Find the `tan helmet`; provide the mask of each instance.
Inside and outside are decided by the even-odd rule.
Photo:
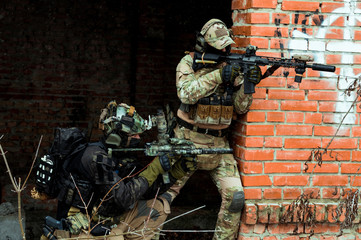
[[[225,23],[218,19],[211,19],[203,26],[200,33],[204,38],[205,41],[211,46],[219,50],[220,50],[230,45],[235,43],[232,39],[230,33],[230,32]]]

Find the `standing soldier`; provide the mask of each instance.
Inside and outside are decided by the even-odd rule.
[[[200,69],[195,69],[194,58],[194,53],[191,52],[182,58],[176,69],[176,81],[177,93],[181,103],[180,107],[177,112],[177,125],[175,129],[175,137],[190,140],[198,147],[219,148],[229,148],[229,143],[227,139],[228,130],[231,123],[234,111],[239,114],[243,114],[248,111],[253,99],[251,94],[244,94],[243,75],[239,67],[223,63],[216,66],[207,66]],[[208,170],[222,198],[221,208],[219,212],[213,239],[229,239],[234,240],[237,236],[241,213],[245,199],[242,185],[236,161],[232,154],[211,154],[197,156],[198,170]],[[215,53],[225,55],[230,53],[231,46],[234,42],[231,37],[231,32],[221,20],[211,18],[203,27],[197,36],[196,51],[202,53]],[[173,200],[189,178],[195,171],[188,174],[171,187],[163,196]],[[254,66],[246,73],[251,81],[256,85],[260,82],[262,73],[258,66]]]

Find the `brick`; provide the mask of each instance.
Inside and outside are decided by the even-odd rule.
[[[271,0],[267,1],[259,0],[252,0],[250,1],[251,3],[251,7],[254,8],[269,8],[273,9],[277,7],[277,0]]]
[[[264,146],[267,148],[281,148],[283,146],[282,139],[281,137],[265,137],[264,142]]]
[[[300,196],[302,192],[301,189],[291,188],[287,188],[283,189],[283,199],[296,199]]]
[[[281,199],[282,197],[282,189],[278,188],[273,188],[269,189],[264,189],[263,198],[266,199]]]
[[[258,13],[255,12],[251,13],[246,13],[244,19],[246,23],[251,24],[268,24],[270,20],[270,16],[269,13]]]
[[[270,122],[284,122],[285,118],[285,113],[283,112],[267,112],[267,121]]]
[[[275,24],[290,24],[290,16],[289,14],[281,13],[273,13],[272,16],[272,23]]]
[[[361,177],[356,176],[352,176],[349,178],[351,178],[350,182],[353,187],[357,187],[361,186]]]
[[[281,136],[281,135],[290,136],[288,135],[297,136],[308,136],[312,135],[312,126],[293,125],[277,125],[276,128],[276,135]]]
[[[336,217],[335,210],[336,212],[337,205],[329,204],[326,207],[327,217],[327,221],[331,223],[334,223],[338,220],[333,217]]]
[[[338,99],[338,93],[336,92],[324,91],[320,91],[310,90],[307,96],[308,101],[309,100],[324,101],[337,101]]]
[[[246,160],[273,160],[274,158],[274,150],[270,149],[260,150],[256,150],[244,149],[243,152],[243,159]]]
[[[256,162],[250,162],[242,161],[240,166],[242,167],[240,168],[242,173],[251,174],[255,174],[264,172],[263,171],[263,167],[262,163]]]
[[[272,125],[246,125],[245,128],[245,134],[248,136],[273,136],[274,134],[274,126]]]
[[[298,13],[294,14],[290,14],[292,15],[293,23],[293,24],[298,25],[307,26],[309,22],[309,15],[301,14]]]
[[[321,8],[321,12],[324,13],[330,13],[334,11],[335,9],[344,7],[344,4],[343,3],[329,2],[324,2],[323,4],[322,2]]]
[[[308,90],[312,89],[317,90],[315,89],[324,90],[335,90],[336,88],[336,83],[332,81],[320,80],[313,80],[303,79],[302,82],[299,87],[300,91],[302,89],[306,89]]]
[[[250,225],[254,225],[257,221],[257,208],[255,204],[252,204],[246,203],[243,209],[242,218],[242,223],[248,224]]]
[[[341,173],[360,173],[361,165],[361,164],[349,163],[342,163],[341,166]]]
[[[275,38],[271,39],[270,40],[270,49],[281,49],[285,47],[283,46],[288,46],[289,44],[288,45],[289,40],[285,39]]]
[[[335,124],[340,124],[343,120],[343,124],[357,124],[357,120],[356,116],[352,115],[346,115],[346,117],[345,118],[345,114],[329,113],[324,113],[323,116],[323,121],[324,123]]]
[[[352,132],[352,136],[355,137],[361,137],[361,127],[355,126],[353,126],[351,132]]]
[[[263,240],[279,240],[279,238],[275,236],[267,236],[263,237]]]
[[[286,233],[289,234],[293,233],[293,232],[297,225],[295,224],[270,224],[268,227],[268,229],[269,233],[273,235],[286,234]]]
[[[231,6],[232,10],[241,9],[246,9],[246,5],[248,1],[240,0],[232,0],[232,4]]]
[[[338,173],[339,169],[339,165],[337,164],[322,163],[322,164],[320,167],[318,164],[308,163],[308,167],[309,167],[307,172],[309,173],[313,172],[314,173]]]
[[[279,102],[275,100],[264,100],[254,99],[250,108],[250,110],[278,110],[279,108]]]
[[[278,34],[279,34],[283,37],[288,37],[288,29],[286,28],[279,28],[264,26],[253,26],[248,30],[250,31],[246,31],[246,36],[256,36],[269,37],[273,37]],[[280,33],[277,33],[278,32]]]
[[[302,168],[301,167],[302,164],[301,163],[297,163],[279,162],[265,162],[264,165],[264,173],[268,173],[266,174],[273,173],[301,173]]]
[[[346,186],[348,183],[348,176],[345,176],[329,175],[327,176],[314,176],[312,177],[313,181],[313,186]]]
[[[334,126],[315,126],[314,129],[314,135],[317,136],[335,136],[337,129],[338,131],[336,136],[350,136],[350,128],[348,127],[342,127],[338,129],[338,127]]]
[[[253,186],[271,186],[272,184],[271,180],[270,180],[269,176],[262,175],[260,176],[247,176],[243,175],[241,176],[242,182],[244,187]]]
[[[280,105],[281,110],[286,111],[298,111],[313,112],[317,111],[317,102],[313,101],[284,101],[282,102],[281,103],[281,107]]]
[[[257,189],[248,188],[244,188],[245,198],[246,200],[253,199],[262,199],[262,189],[257,188]]]
[[[304,117],[304,113],[300,112],[286,112],[286,122],[289,123],[303,123]]]
[[[344,151],[336,150],[338,151],[330,150],[332,151],[328,151],[326,155],[325,153],[322,157],[323,161],[349,161],[351,159],[351,155],[350,151]]]
[[[339,199],[340,197],[340,189],[339,189],[336,187],[332,187],[328,188],[323,188],[322,191],[322,198],[325,199],[329,198],[332,199]]]
[[[359,151],[352,151],[352,161],[361,161],[361,152]]]
[[[303,123],[308,124],[321,124],[322,122],[322,114],[320,113],[310,113],[306,112],[305,115],[305,122]]]
[[[259,204],[256,204],[258,210],[257,213],[258,217],[257,222],[260,223],[268,223],[269,219],[270,209],[268,206],[268,204],[261,203],[257,203]]]
[[[331,139],[323,139],[322,142],[322,147],[328,147],[328,149],[356,149],[357,147],[357,139],[345,138],[347,139],[341,138],[334,138],[331,143],[332,144],[328,145],[329,144]]]
[[[246,116],[245,120],[248,122],[265,122],[266,117],[264,116],[266,116],[265,112],[261,112],[251,111],[247,113]]]
[[[309,176],[274,176],[273,178],[273,182],[274,186],[305,186],[308,182]]]
[[[262,234],[264,233],[266,229],[266,225],[264,224],[256,224],[254,227],[254,233],[258,234]]]
[[[281,9],[284,11],[310,11],[314,12],[318,10],[319,8],[319,3],[317,2],[299,1],[282,1],[282,5]]]
[[[264,79],[256,86],[261,87],[266,87],[270,88],[275,87],[286,87],[286,80],[287,79],[278,77],[272,76],[271,76]]]
[[[309,196],[310,199],[319,199],[321,197],[320,193],[320,189],[318,188],[304,188],[303,191],[304,194],[308,196]]]
[[[303,148],[301,149],[308,148],[316,148],[321,146],[321,139],[315,138],[286,138],[284,141],[284,148]]]
[[[266,91],[267,93],[266,89],[257,87],[255,89],[255,93],[253,94],[253,98],[256,99],[266,99],[267,94]]]
[[[277,150],[276,153],[276,159],[274,160],[290,160],[292,161],[299,160],[303,161],[308,159],[311,153],[309,152],[311,151],[293,151]]]
[[[254,226],[256,225],[251,225],[245,224],[241,222],[240,227],[240,233],[243,233],[248,234],[253,233],[254,229]]]
[[[271,99],[279,99],[296,100],[304,100],[305,98],[305,92],[302,90],[286,90],[270,89],[268,93],[268,98]]]
[[[264,141],[262,137],[243,137],[242,140],[239,145],[241,146],[248,147],[263,147],[263,145]]]

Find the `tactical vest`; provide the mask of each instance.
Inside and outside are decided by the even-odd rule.
[[[230,125],[232,120],[233,112],[233,102],[232,98],[233,90],[233,86],[225,87],[223,85],[219,85],[212,94],[206,97],[199,99],[197,103],[193,105],[189,105],[181,104],[181,110],[189,113],[190,118],[195,121],[195,123],[205,124],[220,125],[218,124]],[[198,78],[203,75],[211,71],[214,71],[214,68],[204,68],[199,70],[195,73],[195,77]]]

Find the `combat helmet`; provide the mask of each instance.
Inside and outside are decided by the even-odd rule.
[[[134,135],[140,134],[147,130],[151,129],[151,121],[144,120],[136,111],[134,107],[126,104],[125,103],[117,104],[116,101],[112,101],[107,104],[105,108],[101,110],[101,113],[99,121],[99,129],[103,130],[104,135],[106,144],[111,145],[118,147],[127,147],[131,145],[131,136]]]
[[[201,30],[197,35],[197,40],[195,50],[201,52],[205,52],[207,47],[207,44],[212,47],[218,50],[222,50],[222,49],[227,47],[230,48],[230,45],[235,43],[232,39],[231,32],[227,27],[225,23],[218,19],[211,19],[203,26]]]

